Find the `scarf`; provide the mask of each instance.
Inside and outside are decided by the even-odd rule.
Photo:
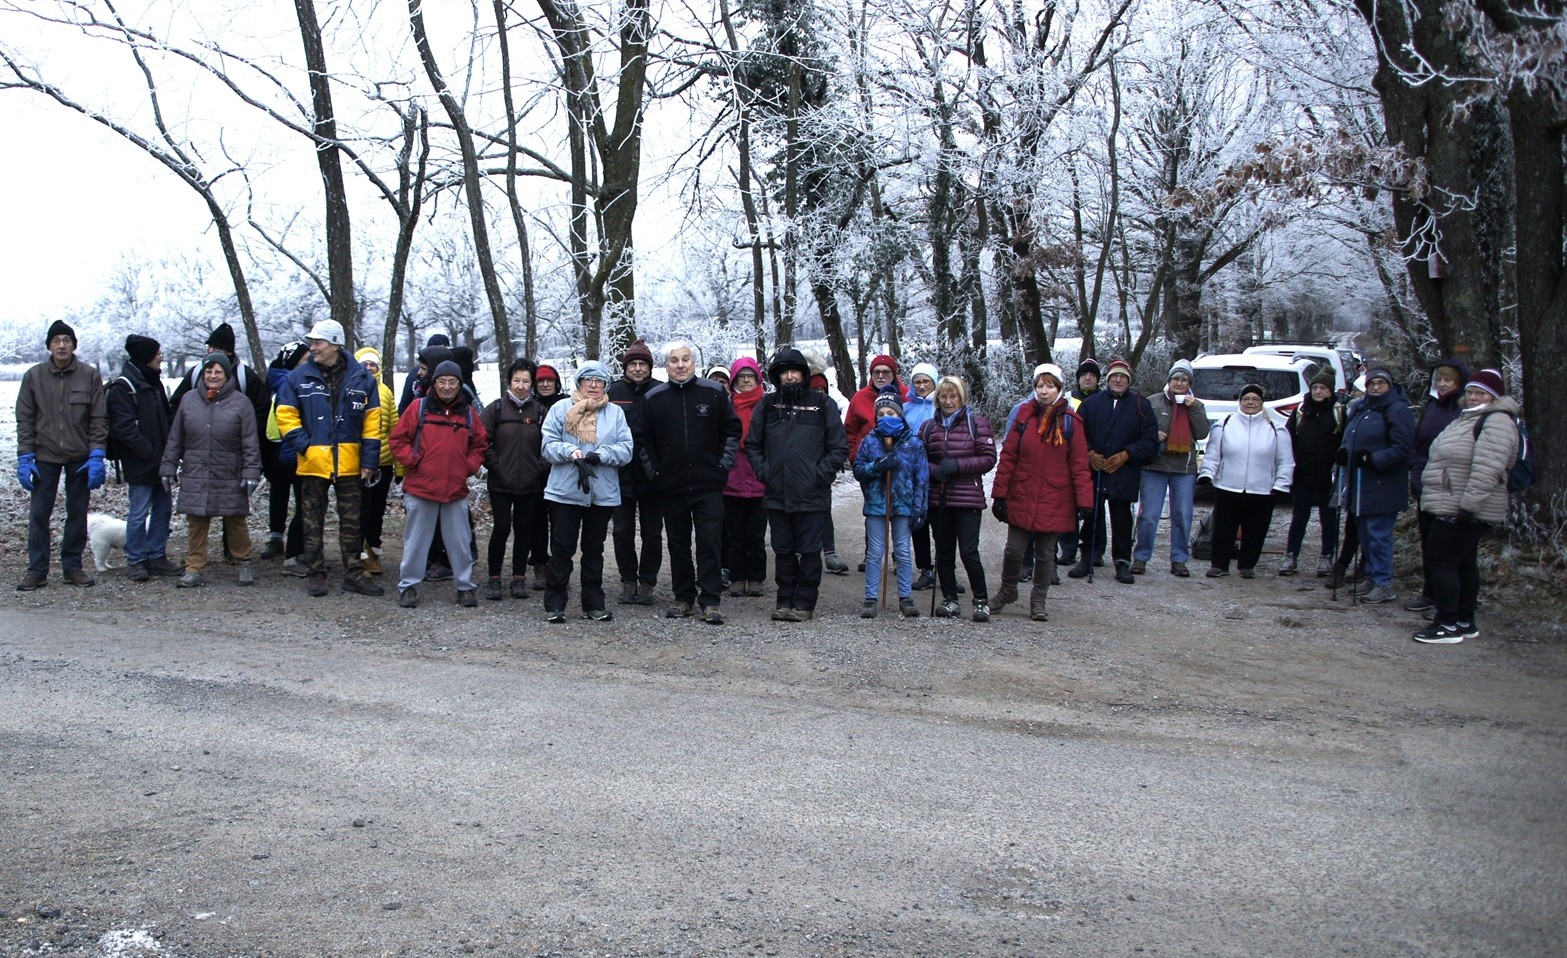
[[[736,392],[731,395],[733,410],[742,423],[742,433],[740,439],[742,448],[748,436],[755,405],[765,396],[765,390],[758,386],[745,393]]]
[[[608,403],[607,393],[594,401],[584,397],[573,396],[572,404],[565,417],[565,431],[583,443],[597,443],[597,422],[598,414]]]
[[[1166,453],[1188,455],[1194,446],[1188,405],[1174,402],[1173,394],[1167,385],[1165,393],[1171,404],[1171,413],[1170,426],[1166,440]]]
[[[1062,411],[1068,405],[1063,397],[1052,404],[1042,408],[1042,415],[1036,412],[1040,423],[1037,429],[1037,433],[1048,444],[1056,446],[1064,446],[1066,442],[1062,421]],[[1040,405],[1036,398],[1036,408]]]

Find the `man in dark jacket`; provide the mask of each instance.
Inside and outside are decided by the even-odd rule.
[[[681,618],[693,615],[693,602],[700,605],[703,622],[720,625],[721,567],[722,490],[737,456],[741,424],[724,389],[710,380],[697,377],[693,346],[678,340],[664,348],[664,365],[669,380],[646,393],[633,433],[637,451],[667,530],[675,603],[666,612],[666,617]],[[692,541],[694,531],[696,560],[693,568]]]
[[[806,386],[809,367],[802,353],[792,347],[785,347],[774,357],[767,374],[777,391],[762,398],[753,412],[746,450],[756,474],[765,487],[764,505],[768,515],[778,591],[773,620],[804,623],[813,617],[823,572],[823,534],[830,516],[832,482],[849,455],[846,436],[837,405],[825,392]]]
[[[618,603],[651,605],[663,554],[662,525],[656,497],[650,492],[639,454],[634,451],[632,461],[619,468],[620,503],[613,511],[613,546],[622,588]],[[652,352],[640,338],[626,348],[620,357],[624,376],[609,387],[608,400],[620,407],[634,432],[643,399],[658,384],[652,375]],[[640,512],[641,550],[637,549],[637,528]]]
[[[1104,523],[1100,521],[1107,503],[1110,515],[1110,540],[1117,581],[1127,585],[1136,581],[1131,569],[1133,516],[1132,505],[1138,497],[1142,466],[1157,455],[1159,446],[1157,420],[1147,399],[1131,391],[1131,365],[1119,357],[1110,363],[1105,377],[1107,388],[1085,398],[1078,410],[1085,427],[1096,490],[1095,511],[1086,522],[1094,529],[1079,529],[1079,538],[1090,545],[1084,547],[1078,562],[1067,574],[1074,579],[1088,576],[1092,565],[1101,563],[1106,543]]]
[[[1341,443],[1345,417],[1334,391],[1336,380],[1334,370],[1326,366],[1311,380],[1310,393],[1288,418],[1286,428],[1291,437],[1295,466],[1291,488],[1292,516],[1287,538],[1286,554],[1277,573],[1282,576],[1296,575],[1299,556],[1312,509],[1317,510],[1322,530],[1321,552],[1316,569],[1318,577],[1330,576],[1338,541],[1339,518],[1333,470],[1335,457]]]
[[[183,570],[166,558],[173,506],[172,496],[162,485],[158,471],[170,429],[170,406],[160,375],[163,356],[159,342],[148,337],[132,334],[124,341],[127,358],[120,375],[106,387],[106,404],[112,457],[120,461],[129,495],[125,549],[130,580],[146,582],[154,575],[177,578]]]

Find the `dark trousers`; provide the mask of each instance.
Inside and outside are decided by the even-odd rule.
[[[294,460],[283,461],[280,454],[280,443],[265,440],[261,442],[262,471],[268,482],[268,530],[271,535],[283,536],[289,521],[289,502],[291,495],[297,499],[297,487],[295,481]],[[289,551],[288,555],[297,555],[298,549]]]
[[[1298,557],[1302,548],[1311,513],[1314,508],[1318,514],[1322,538],[1320,556],[1334,557],[1338,542],[1338,524],[1337,505],[1333,486],[1329,484],[1319,485],[1294,485],[1291,491],[1292,516],[1287,538],[1286,553]]]
[[[28,535],[28,572],[46,578],[49,569],[52,543],[51,520],[62,475],[65,483],[66,518],[60,556],[61,566],[64,571],[80,570],[87,537],[87,514],[90,496],[84,459],[64,464],[35,461],[37,473],[30,499]]]
[[[771,533],[771,543],[775,556],[775,569],[777,588],[776,607],[815,612],[823,571],[822,555],[824,530],[830,527],[830,512],[791,512],[780,509],[767,509],[766,514]]]
[[[1260,557],[1273,512],[1273,495],[1269,494],[1252,494],[1233,492],[1216,488],[1213,513],[1212,564],[1215,568],[1228,569],[1233,556],[1240,569],[1254,569]],[[1238,557],[1234,555],[1234,544],[1238,528],[1242,536]]]
[[[564,611],[567,603],[567,587],[573,568],[572,558],[580,546],[581,558],[580,596],[583,611],[601,610],[606,607],[603,585],[604,543],[611,521],[613,506],[580,506],[554,502],[547,502],[551,518],[551,553],[548,564],[544,602],[547,612]]]
[[[339,543],[345,576],[363,576],[363,563],[360,557],[363,546],[360,524],[362,487],[359,475],[355,473],[333,479],[311,476],[300,477],[302,491],[303,541],[302,560],[311,574],[324,574],[326,570],[324,556],[324,530],[329,494],[335,493],[339,530]]]
[[[546,565],[549,559],[551,539],[551,512],[541,491],[534,496],[533,519],[529,552],[528,565],[533,566]]]
[[[1428,599],[1432,597],[1432,587],[1429,566],[1427,559],[1428,542],[1431,529],[1436,517],[1432,514],[1420,509],[1417,513],[1417,526],[1421,550],[1423,586],[1422,595]]]
[[[664,497],[658,502],[668,539],[672,590],[678,602],[699,604],[701,608],[717,607],[721,601],[721,527],[723,519],[723,493],[715,491]],[[695,559],[693,564],[693,536],[695,548]]]
[[[767,577],[766,543],[767,517],[762,497],[753,498],[724,495],[724,565],[733,581],[763,582]]]
[[[1101,491],[1098,497],[1094,514],[1084,521],[1079,531],[1079,541],[1087,541],[1092,525],[1092,559],[1096,564],[1103,560],[1107,542],[1107,531],[1113,561],[1130,563],[1133,545],[1133,501],[1106,498]],[[1109,517],[1108,531],[1103,517],[1107,505]]]
[[[1474,623],[1479,586],[1477,559],[1477,545],[1489,528],[1486,523],[1434,516],[1424,547],[1428,594],[1436,609],[1435,621],[1440,624]]]
[[[499,577],[502,573],[508,537],[512,544],[512,576],[522,576],[526,573],[528,556],[532,541],[532,529],[536,494],[516,495],[491,488],[489,493],[493,517],[492,536],[488,544],[487,569],[489,577]]]
[[[928,525],[913,529],[911,535],[914,559],[916,569],[923,570],[932,568],[932,528]]]
[[[1346,570],[1350,568],[1360,548],[1359,524],[1357,515],[1348,509],[1342,509],[1345,524],[1339,556],[1336,565]]]
[[[384,465],[379,467],[375,485],[365,488],[361,495],[361,531],[365,546],[378,549],[382,548],[382,534],[389,493],[394,480],[394,470],[392,466]]]
[[[953,600],[957,598],[956,557],[961,555],[974,603],[988,601],[987,587],[979,546],[981,510],[940,507],[931,511],[928,522],[935,536],[935,566],[940,582],[943,598]]]
[[[662,561],[662,519],[657,498],[648,493],[636,498],[628,498],[623,495],[621,503],[613,508],[613,537],[615,558],[622,583],[640,582],[650,586],[656,584]],[[640,554],[637,547],[639,515],[640,519],[641,545]]]

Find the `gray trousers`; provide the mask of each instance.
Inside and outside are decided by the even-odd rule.
[[[466,498],[447,503],[437,503],[404,493],[406,518],[399,590],[405,589],[423,581],[426,572],[429,548],[436,532],[437,523],[451,564],[456,590],[461,591],[473,590],[474,586],[472,577],[474,561],[470,548],[471,531],[468,522],[468,504]]]

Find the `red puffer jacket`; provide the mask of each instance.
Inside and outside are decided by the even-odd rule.
[[[1048,408],[1033,400],[1024,404],[1002,444],[1000,462],[992,488],[992,497],[1007,500],[1007,523],[1034,532],[1069,532],[1076,528],[1077,509],[1093,506],[1094,492],[1088,462],[1088,448],[1083,421],[1063,398],[1055,404],[1060,430],[1053,422],[1044,436],[1040,434],[1041,419]]]
[[[992,427],[986,418],[965,407],[955,417],[950,428],[942,424],[943,417],[939,411],[922,427],[921,434],[931,466],[930,508],[945,508],[982,510],[987,506],[982,479],[996,464],[997,454]],[[958,472],[944,481],[940,479],[941,464],[949,460],[956,461]]]
[[[444,406],[431,398],[416,401],[409,405],[392,431],[390,441],[395,459],[405,466],[404,493],[438,503],[456,502],[468,495],[467,479],[483,465],[488,440],[482,420],[467,403],[460,401],[451,406]]]

